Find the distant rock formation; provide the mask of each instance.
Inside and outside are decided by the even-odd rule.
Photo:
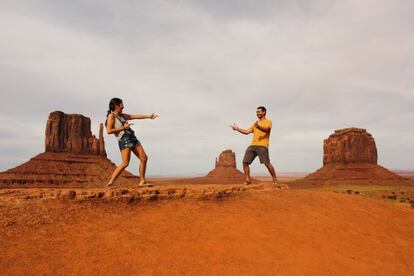
[[[245,178],[243,173],[237,169],[236,162],[236,158],[235,154],[232,150],[228,149],[228,150],[223,151],[215,161],[215,165],[214,169],[210,171],[207,175],[203,177],[189,178],[177,179],[169,182],[175,183],[188,184],[241,184],[244,182]],[[257,182],[258,180],[252,179],[253,182]]]
[[[65,152],[79,154],[92,154],[106,156],[103,135],[103,124],[100,125],[99,135],[99,139],[92,135],[90,118],[84,116],[79,114],[66,114],[60,111],[51,112],[47,121],[45,136],[45,152]]]
[[[349,163],[362,163],[377,164],[377,151],[375,141],[371,134],[368,133],[365,129],[353,128],[347,128],[345,129],[336,130],[334,134],[330,135],[328,139],[324,140],[324,148],[323,165]]]
[[[105,144],[103,134],[103,124],[100,124],[99,135],[98,139],[92,135],[90,118],[77,114],[66,114],[59,111],[55,111],[50,114],[46,124],[45,139],[45,152],[38,155],[32,158],[28,161],[16,167],[0,173],[0,186],[26,186],[39,187],[62,186],[66,187],[73,186],[77,186],[100,187],[105,186],[111,174],[116,167],[106,156]],[[122,186],[129,187],[137,185],[139,181],[137,177],[126,171],[124,171],[115,183],[115,186]]]
[[[216,168],[221,167],[231,167],[236,168],[236,156],[234,152],[231,152],[233,151],[229,149],[224,151],[223,151],[216,160],[216,164],[215,166]]]
[[[296,183],[321,184],[369,184],[404,183],[410,180],[401,177],[381,166],[376,163],[378,159],[376,146],[374,138],[365,129],[355,128],[337,129],[329,138],[324,140],[324,144],[323,167]]]
[[[237,169],[236,164],[236,158],[235,154],[232,150],[228,149],[228,150],[223,151],[216,160],[215,164],[215,168],[207,174],[207,177],[212,178],[219,178],[225,180],[232,180],[243,181],[244,179],[244,174]]]

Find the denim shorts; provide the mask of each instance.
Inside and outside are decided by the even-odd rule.
[[[134,148],[138,145],[141,145],[140,141],[132,134],[124,134],[119,140],[118,142],[119,148],[121,151],[126,148]]]

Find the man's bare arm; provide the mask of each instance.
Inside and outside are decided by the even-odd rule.
[[[246,130],[239,127],[235,124],[234,124],[230,126],[234,131],[237,131],[245,135],[251,134],[253,131],[250,129]]]
[[[261,127],[256,121],[255,127],[262,131],[266,133],[270,133],[271,129],[271,127]]]
[[[126,120],[141,119],[154,119],[159,117],[159,115],[153,113],[149,115],[138,114],[132,115],[123,113],[122,115]]]

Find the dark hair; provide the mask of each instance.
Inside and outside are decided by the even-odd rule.
[[[108,117],[108,116],[111,112],[115,110],[115,106],[118,105],[120,105],[122,103],[122,99],[118,98],[112,98],[109,103],[109,110],[107,112],[106,118]],[[105,124],[106,127],[107,124],[107,119],[106,119]]]
[[[260,109],[265,112],[266,115],[267,111],[265,107],[264,106],[260,106],[256,108],[259,109]]]

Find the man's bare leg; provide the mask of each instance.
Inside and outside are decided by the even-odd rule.
[[[246,183],[249,184],[251,183],[250,173],[250,169],[249,164],[245,163],[243,163],[243,168],[246,179]]]
[[[273,166],[271,163],[268,163],[264,165],[267,167],[267,168],[273,179],[273,183],[277,184],[276,183],[278,182],[277,179],[274,167]]]

